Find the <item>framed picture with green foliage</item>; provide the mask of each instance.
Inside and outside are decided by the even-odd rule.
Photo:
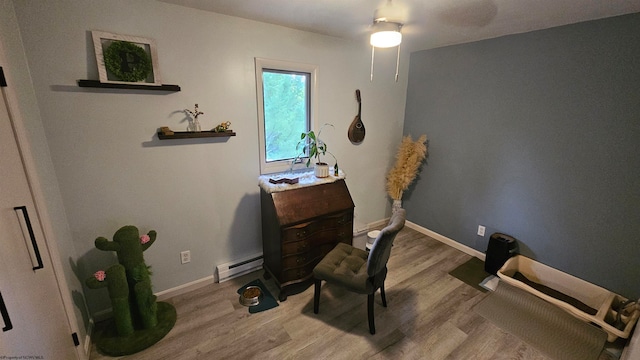
[[[100,31],[92,31],[92,35],[100,81],[104,83],[119,83],[123,84],[136,83],[147,85],[155,85],[160,86],[161,82],[158,68],[157,51],[154,39],[133,36],[116,34]]]

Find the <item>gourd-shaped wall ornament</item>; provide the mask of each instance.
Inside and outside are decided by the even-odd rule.
[[[114,316],[113,323],[107,325],[105,331],[99,334],[96,344],[99,350],[108,355],[117,356],[131,354],[142,350],[156,343],[170,331],[176,320],[176,310],[171,304],[156,301],[156,297],[152,292],[150,267],[145,264],[143,253],[155,242],[157,234],[153,229],[147,234],[140,236],[138,229],[134,226],[129,225],[121,228],[114,234],[112,242],[103,237],[98,237],[95,241],[96,248],[105,251],[116,251],[119,263],[110,267],[105,271],[99,271],[85,281],[88,288],[95,289],[106,287],[109,292]]]

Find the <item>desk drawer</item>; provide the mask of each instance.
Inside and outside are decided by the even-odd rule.
[[[286,242],[282,244],[282,257],[309,252],[312,249],[327,244],[334,246],[339,242],[348,242],[348,240],[352,238],[352,231],[350,226],[346,228],[338,229],[333,229],[329,231],[317,233],[313,236],[300,241],[290,242]]]
[[[352,234],[353,224],[351,212],[341,213],[342,214],[335,215],[315,221],[308,222],[289,227],[283,230],[282,241],[285,242],[293,242],[312,237],[316,234],[321,233],[326,233],[335,230],[337,234],[342,231],[349,230]]]
[[[311,264],[315,267],[325,255],[331,251],[335,247],[336,243],[327,243],[310,249],[309,251],[293,255],[287,256],[282,257],[282,264],[283,270],[306,266]]]

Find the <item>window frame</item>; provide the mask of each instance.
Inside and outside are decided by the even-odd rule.
[[[259,151],[260,173],[265,174],[288,171],[292,168],[291,163],[292,159],[267,162],[266,157],[265,121],[264,114],[263,70],[271,70],[285,73],[290,72],[304,73],[309,74],[308,95],[308,112],[309,130],[315,129],[317,106],[317,80],[318,66],[314,65],[294,62],[261,58],[255,57],[256,88],[258,120],[259,146]],[[304,157],[293,166],[294,170],[304,168],[308,157]]]

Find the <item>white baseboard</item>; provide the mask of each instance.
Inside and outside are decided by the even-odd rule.
[[[406,221],[405,225],[410,228],[430,237],[465,253],[471,255],[480,259],[484,261],[486,256],[484,253],[470,247],[462,244],[456,241],[445,236],[423,227],[409,221]]]
[[[390,220],[390,218],[385,218],[368,224],[369,228],[370,229],[374,229],[379,227],[383,227],[387,225]]]
[[[179,295],[195,290],[214,283],[214,277],[215,276],[211,275],[182,285],[165,290],[159,292],[155,294],[157,296],[157,300],[160,301]]]
[[[157,297],[157,301],[162,301],[172,297],[186,293],[214,283],[214,276],[210,274],[210,276],[184,284],[165,290],[155,293]],[[112,308],[108,308],[97,312],[93,314],[93,321],[100,322],[109,319],[113,317]]]

